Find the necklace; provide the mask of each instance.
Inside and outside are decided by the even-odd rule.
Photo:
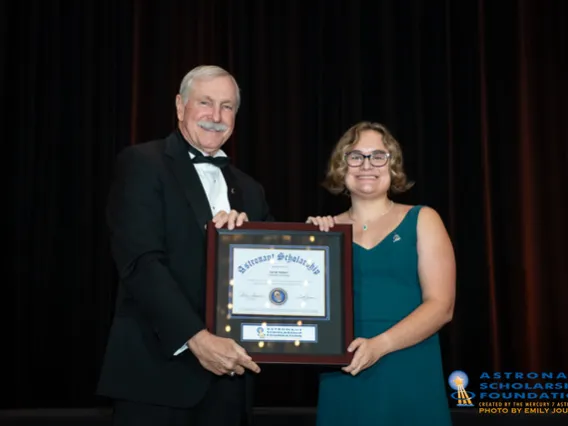
[[[394,202],[391,200],[389,208],[378,217],[377,219],[379,219],[386,215],[386,214],[390,212],[390,211],[394,205]],[[348,211],[348,215],[350,219],[354,222],[355,222],[355,220],[352,215],[352,206]],[[362,226],[363,231],[366,231],[368,228],[368,226],[365,222]]]

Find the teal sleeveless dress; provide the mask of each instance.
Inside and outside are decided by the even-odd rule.
[[[355,376],[340,371],[320,374],[317,414],[317,426],[447,426],[452,425],[442,365],[439,338],[437,334],[413,346],[387,355],[372,366]],[[353,243],[355,337],[371,338],[387,330],[412,312],[421,302],[421,291],[418,275],[417,235],[416,228],[420,206],[413,206],[399,225],[376,246],[368,250]]]

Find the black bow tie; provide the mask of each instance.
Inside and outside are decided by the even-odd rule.
[[[224,156],[220,157],[215,157],[207,156],[203,155],[200,151],[193,147],[194,146],[189,145],[189,151],[195,156],[192,160],[193,164],[206,163],[211,164],[216,166],[222,168],[226,166],[230,163],[230,159]]]
[[[206,163],[214,165],[218,167],[222,168],[228,165],[230,161],[231,160],[227,157],[215,157],[200,155],[202,156],[197,156],[192,159],[194,160],[192,160],[194,164],[202,163]]]

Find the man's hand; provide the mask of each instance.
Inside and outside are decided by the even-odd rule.
[[[223,211],[218,212],[212,220],[215,224],[216,229],[222,228],[226,223],[229,230],[231,230],[236,226],[241,226],[244,222],[248,221],[247,214],[243,212],[239,213],[235,210],[231,210],[230,213]]]
[[[260,368],[252,359],[241,346],[238,345],[234,340],[213,335],[206,330],[202,330],[194,336],[188,342],[188,346],[204,368],[217,375],[221,375],[235,373],[240,375],[244,374],[246,368],[256,373],[260,373]]]

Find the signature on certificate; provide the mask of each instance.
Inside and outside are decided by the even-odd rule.
[[[240,297],[252,299],[255,298],[263,298],[264,296],[260,294],[255,293],[249,294],[245,292],[241,292],[240,295]]]

